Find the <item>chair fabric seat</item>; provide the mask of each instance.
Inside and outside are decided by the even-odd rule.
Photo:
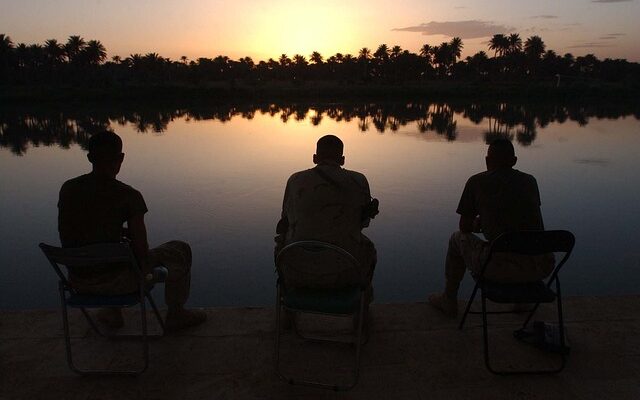
[[[482,285],[482,289],[486,297],[490,300],[497,303],[549,303],[554,301],[556,297],[555,293],[545,285],[543,281],[524,283],[500,283],[484,281]]]
[[[72,294],[67,299],[67,303],[68,307],[81,308],[119,307],[130,307],[139,304],[139,293],[137,292],[121,295],[100,295],[78,294]]]
[[[354,314],[360,307],[361,290],[358,286],[336,289],[322,289],[300,288],[290,289],[283,295],[283,302],[285,306],[290,309],[308,312],[313,312],[333,314]]]

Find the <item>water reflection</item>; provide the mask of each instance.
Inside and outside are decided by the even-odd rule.
[[[509,138],[524,146],[532,144],[536,138],[538,128],[543,128],[553,122],[560,123],[575,121],[581,126],[586,126],[590,119],[615,119],[632,115],[640,120],[640,104],[566,104],[466,103],[462,104],[438,102],[414,102],[408,103],[293,104],[251,103],[231,105],[209,104],[205,105],[140,107],[133,106],[63,109],[26,110],[5,108],[0,111],[0,147],[7,148],[15,155],[24,155],[31,146],[58,146],[65,149],[75,142],[84,148],[91,134],[109,128],[131,124],[140,133],[150,132],[163,133],[174,118],[197,121],[214,120],[224,123],[234,118],[253,119],[256,113],[277,118],[283,123],[290,121],[307,121],[314,126],[319,126],[325,117],[337,122],[357,121],[358,129],[363,132],[397,132],[402,127],[414,122],[421,134],[432,132],[450,141],[456,140],[458,133],[458,120],[466,119],[477,125],[485,124],[484,139],[488,142],[497,137]]]

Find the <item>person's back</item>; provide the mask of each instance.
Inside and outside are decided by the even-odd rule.
[[[344,169],[339,166],[324,164],[295,174],[288,180],[283,209],[289,222],[289,228],[286,233],[285,244],[301,240],[316,240],[323,241],[337,245],[350,252],[354,252],[363,240],[361,230],[365,222],[363,218],[363,209],[370,201],[369,187],[366,178],[362,174]]]
[[[96,132],[90,139],[88,158],[92,165],[92,172],[69,180],[61,187],[58,204],[58,228],[62,247],[78,247],[91,244],[122,241],[124,234],[123,223],[127,224],[127,238],[141,270],[135,272],[130,264],[116,264],[102,265],[97,268],[74,268],[69,270],[70,283],[78,292],[94,294],[128,294],[139,290],[140,272],[149,278],[154,267],[162,265],[169,271],[165,282],[165,299],[168,309],[165,328],[172,330],[193,326],[203,322],[207,314],[198,310],[186,310],[184,306],[189,296],[192,255],[188,244],[181,241],[171,241],[149,250],[144,219],[147,208],[141,193],[116,179],[124,159],[122,151],[122,139],[112,131]],[[113,328],[119,328],[124,323],[119,309],[103,309],[100,318]]]
[[[367,180],[363,174],[341,168],[344,163],[342,142],[336,136],[328,135],[319,140],[314,160],[317,165],[313,168],[295,173],[288,180],[284,196],[281,219],[276,229],[277,237],[276,253],[288,244],[303,240],[315,240],[337,245],[353,255],[360,263],[362,277],[371,280],[376,260],[375,246],[361,231],[369,224],[369,220],[377,214],[377,200],[372,201]]]
[[[479,215],[479,220],[482,232],[487,240],[491,241],[501,234],[507,232],[521,230],[539,230],[543,229],[538,188],[535,177],[512,168],[498,168],[498,169],[482,172],[471,177],[468,181],[462,196],[457,212],[462,215]]]
[[[537,183],[533,176],[513,169],[517,161],[512,143],[505,139],[498,139],[490,144],[486,157],[487,171],[479,173],[468,179],[456,211],[460,215],[459,230],[450,237],[445,266],[445,289],[443,293],[434,294],[429,297],[429,302],[446,314],[453,316],[457,315],[457,293],[467,268],[475,278],[481,273],[488,253],[490,242],[503,233],[524,230],[544,230],[540,207],[541,203]],[[524,282],[537,281],[544,278],[553,270],[554,264],[553,254],[538,255],[534,256],[506,253],[499,253],[494,255],[484,271],[484,278],[491,281],[502,282]],[[484,241],[472,233],[482,233],[489,242]]]
[[[106,177],[90,173],[69,180],[64,183],[60,191],[59,202],[58,228],[62,247],[78,247],[91,244],[109,242],[120,242],[124,236],[123,225],[134,215],[147,213],[147,207],[140,192],[114,178]],[[128,265],[108,265],[88,270],[82,268],[70,270],[70,281],[78,290],[94,293],[105,293],[116,294],[113,289],[117,288],[117,292],[128,293],[136,290],[136,278]]]

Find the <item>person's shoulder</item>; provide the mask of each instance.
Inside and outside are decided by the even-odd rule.
[[[62,184],[61,188],[61,192],[63,191],[67,191],[72,190],[76,188],[81,187],[86,184],[89,178],[89,174],[84,174],[79,176],[69,179]]]
[[[113,185],[120,191],[132,196],[138,197],[142,197],[142,193],[141,192],[130,185],[116,179],[113,180]]]
[[[474,174],[467,179],[467,185],[480,184],[485,181],[489,178],[489,171],[485,171]]]
[[[342,169],[344,173],[353,179],[357,180],[358,181],[367,181],[367,180],[366,176],[362,173],[355,171],[346,169]]]
[[[519,181],[524,182],[530,183],[537,184],[536,178],[532,175],[518,170],[517,169],[513,169],[512,171]]]
[[[305,169],[307,170],[303,170],[295,172],[289,177],[288,182],[294,182],[301,179],[305,179],[307,177],[314,175],[313,169]]]

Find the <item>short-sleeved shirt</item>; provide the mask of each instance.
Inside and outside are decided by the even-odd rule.
[[[368,241],[361,232],[362,228],[368,225],[368,220],[363,214],[363,210],[371,200],[369,185],[367,179],[363,174],[345,169],[335,165],[327,165],[323,164],[310,169],[295,173],[288,180],[283,201],[282,220],[286,220],[288,224],[285,235],[285,244],[301,240],[316,240],[328,242],[339,246],[355,255],[364,241]]]
[[[479,216],[485,238],[490,241],[505,232],[520,230],[544,230],[540,209],[541,202],[537,182],[533,176],[511,168],[504,168],[477,174],[468,179],[457,209],[458,214],[471,217]]]
[[[62,247],[77,247],[96,243],[111,242],[121,242],[123,235],[123,224],[133,216],[147,213],[147,208],[141,193],[130,186],[115,179],[98,177],[93,172],[69,180],[63,184],[59,195],[58,210],[58,228]],[[133,274],[128,265],[109,265],[89,270],[78,268],[70,269],[70,279],[73,285],[80,290],[97,293],[104,292],[105,288],[122,287],[135,288],[135,279],[129,284],[123,286],[124,282],[130,282]]]

